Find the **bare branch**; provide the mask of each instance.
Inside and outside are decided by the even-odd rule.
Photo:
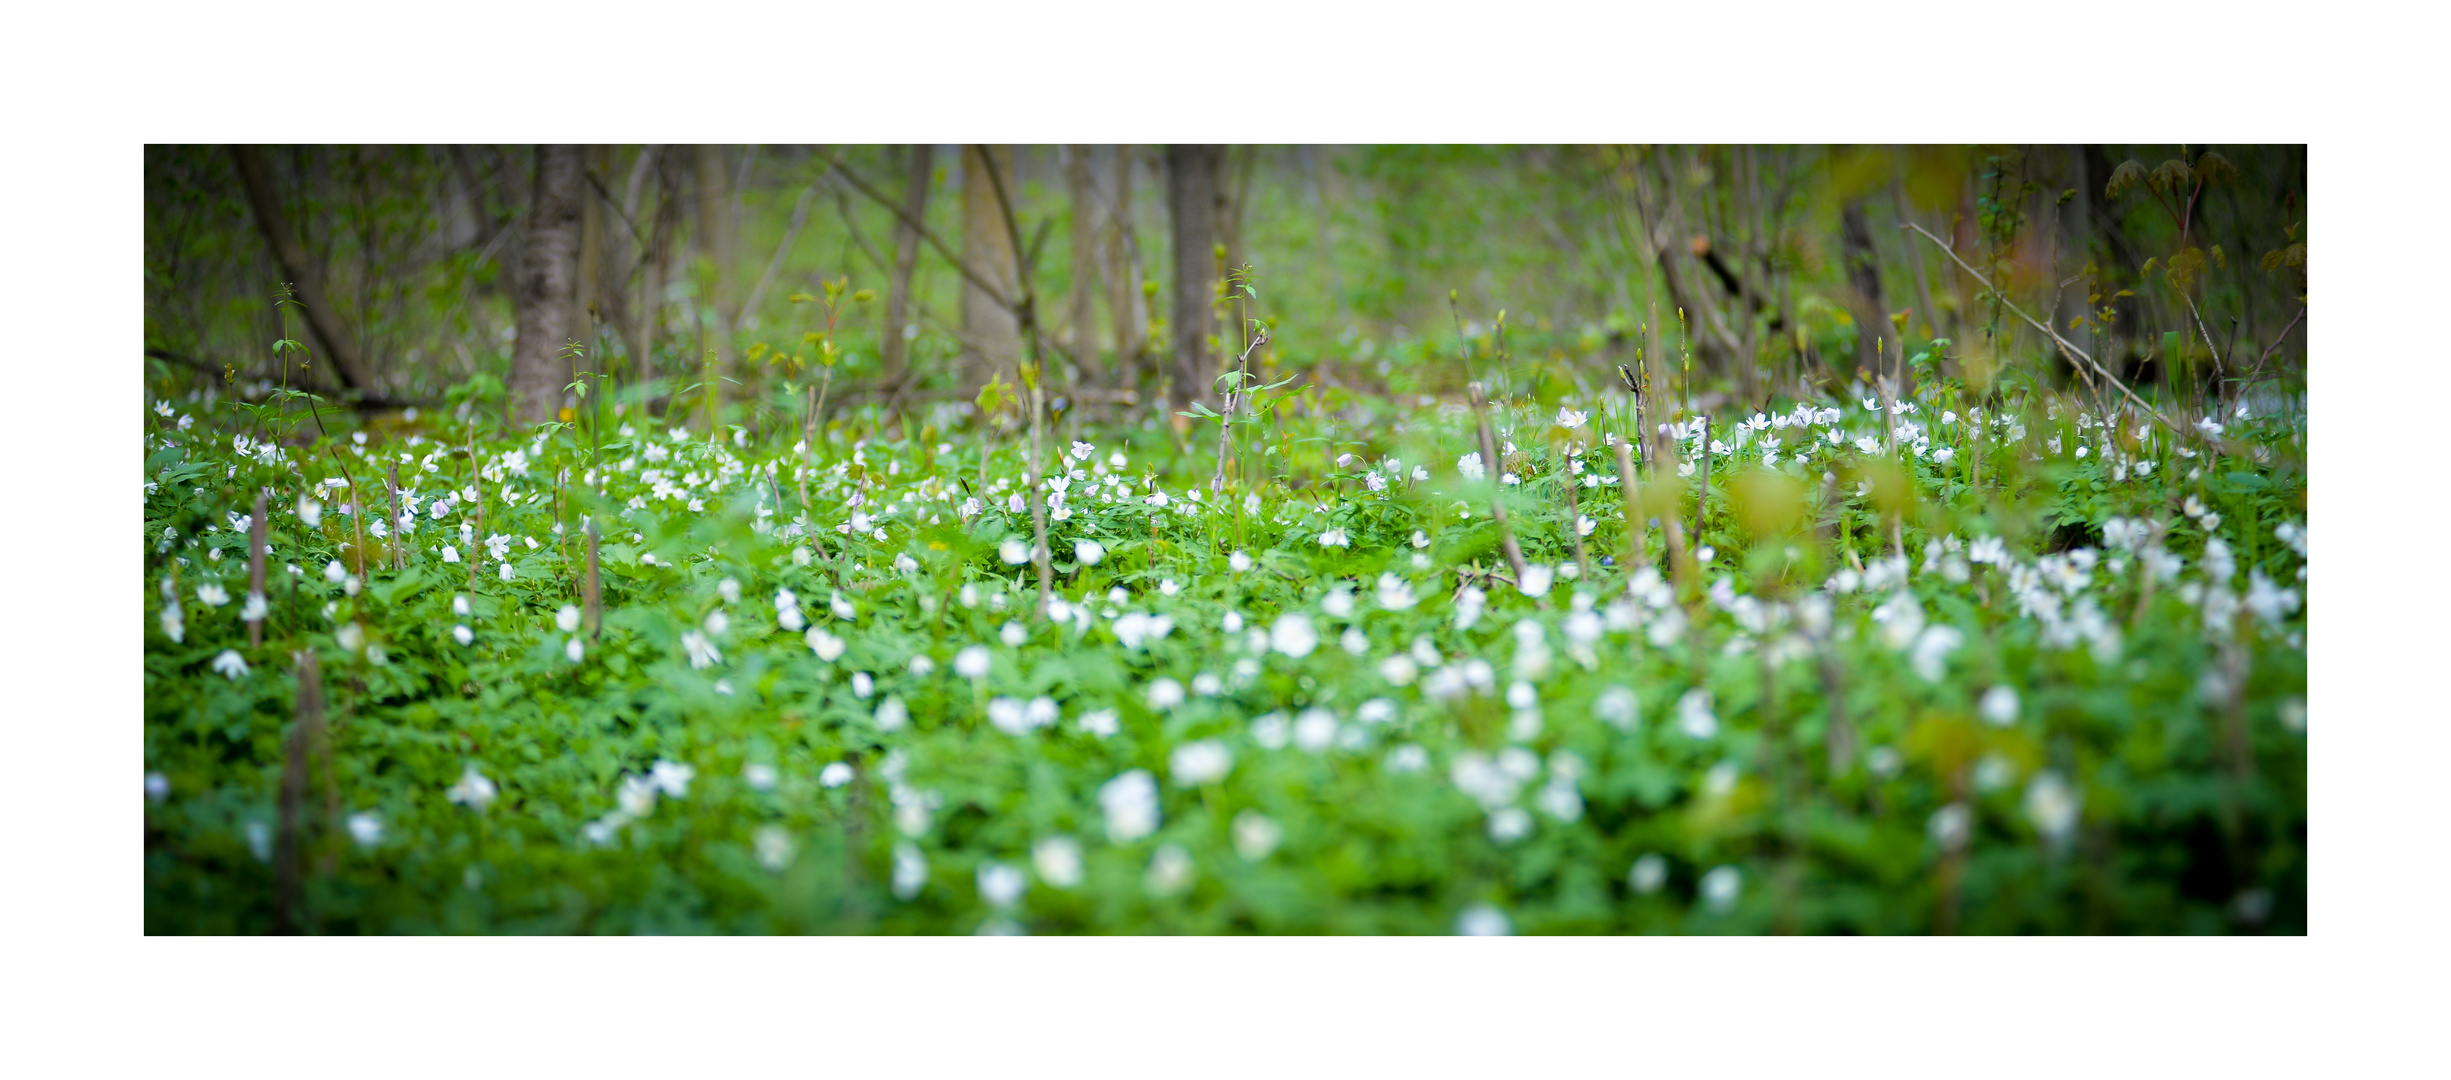
[[[1953,261],[2000,300],[2003,305],[2029,325],[2042,332],[2071,360],[2080,359],[2133,403],[2171,431],[2184,435],[2194,435],[2142,400],[2109,370],[2084,351],[2066,340],[2049,325],[2035,319],[2020,308],[1982,274],[1958,255],[1951,246],[1918,224],[1907,222],[1901,224],[1900,228],[1913,230],[1930,240]]]

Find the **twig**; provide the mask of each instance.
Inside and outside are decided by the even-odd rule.
[[[1248,394],[1248,360],[1255,350],[1270,339],[1266,328],[1262,327],[1243,352],[1238,362],[1238,368],[1242,377],[1237,383],[1236,388],[1225,396],[1223,414],[1221,421],[1216,468],[1211,487],[1212,494],[1222,493],[1229,450],[1232,418]]]
[[[1482,383],[1475,381],[1468,385],[1470,400],[1476,417],[1478,434],[1484,462],[1484,476],[1492,483],[1491,512],[1499,531],[1502,549],[1519,582],[1526,573],[1526,563],[1510,527],[1503,502],[1502,461],[1497,454],[1494,438],[1488,421],[1485,389]]]
[[[265,604],[266,517],[268,512],[267,495],[260,488],[256,494],[249,529],[249,593],[247,604],[251,609]],[[263,616],[258,614],[247,618],[250,649],[260,648],[262,642]]]
[[[2132,402],[2174,433],[2189,435],[2189,430],[2174,422],[2140,398],[2111,372],[2089,354],[2066,340],[2049,325],[2036,320],[2008,299],[2005,294],[1978,271],[1964,260],[1945,242],[1918,224],[1908,222],[1900,226],[1921,234],[1938,246],[1953,261],[1994,295],[2002,304],[2024,321],[2050,338],[2063,353],[2075,359],[2081,359]]]

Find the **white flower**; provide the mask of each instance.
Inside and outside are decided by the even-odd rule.
[[[454,626],[451,632],[453,638],[461,645],[466,646],[473,644],[473,631],[464,624]]]
[[[363,628],[359,623],[351,622],[340,627],[335,634],[337,643],[345,650],[355,652],[363,648],[365,639]]]
[[[828,788],[838,788],[853,780],[854,772],[851,766],[843,761],[830,762],[819,771],[818,781],[822,786]]]
[[[265,596],[260,593],[248,593],[241,614],[243,620],[251,622],[262,621],[268,616],[268,605]]]
[[[1028,636],[1027,630],[1017,623],[1008,621],[999,631],[999,638],[1007,647],[1018,647],[1026,641]]]
[[[2006,685],[1998,685],[1990,688],[1981,697],[1978,706],[1979,713],[1986,722],[1994,726],[2006,727],[2016,723],[2020,710],[2019,697],[2015,689]]]
[[[843,639],[828,632],[823,627],[810,627],[804,637],[805,642],[822,661],[831,662],[839,658],[845,650],[846,644]]]
[[[1492,905],[1478,904],[1464,910],[1458,917],[1456,933],[1461,936],[1511,936],[1511,924],[1504,913]]]
[[[1279,616],[1272,624],[1269,635],[1271,647],[1276,651],[1297,659],[1308,656],[1318,645],[1319,637],[1310,619],[1300,612],[1290,612]]]
[[[466,806],[479,811],[484,811],[497,796],[498,792],[495,783],[480,773],[474,764],[465,765],[464,776],[446,792],[448,801]]]
[[[197,600],[209,607],[219,607],[225,605],[230,601],[226,589],[216,583],[208,582],[199,586],[196,591]]]
[[[570,633],[576,631],[580,625],[582,614],[580,609],[575,605],[565,604],[558,611],[556,615],[556,625],[563,633]]]
[[[1082,858],[1078,842],[1068,836],[1054,836],[1042,839],[1032,846],[1033,863],[1041,879],[1051,886],[1059,888],[1072,888],[1082,881]],[[988,891],[982,878],[982,893]]]
[[[380,818],[375,813],[362,811],[350,814],[347,820],[347,829],[354,840],[361,846],[375,846],[381,842],[384,834],[384,829]]]
[[[1292,735],[1294,745],[1307,752],[1316,753],[1325,750],[1335,737],[1337,729],[1337,720],[1334,714],[1324,709],[1314,707],[1303,711],[1293,724]]]
[[[1409,657],[1399,654],[1383,660],[1378,666],[1378,670],[1382,677],[1392,685],[1399,686],[1409,685],[1418,677],[1419,669],[1415,662]]]
[[[1318,543],[1325,547],[1349,547],[1349,537],[1345,530],[1338,528],[1331,528],[1321,534],[1318,538]]]
[[[1964,847],[1972,833],[1973,817],[1971,808],[1961,801],[1942,806],[1928,818],[1927,831],[1932,840],[1943,850],[1954,852]]]
[[[1021,565],[1031,561],[1031,545],[1017,537],[1002,542],[999,548],[999,555],[1002,561],[1009,565]]]
[[[1163,508],[1169,505],[1170,501],[1169,497],[1162,489],[1148,496],[1143,500],[1146,504],[1154,507]]]
[[[1194,870],[1193,864],[1187,851],[1178,845],[1166,844],[1160,846],[1154,854],[1144,880],[1144,888],[1152,897],[1165,897],[1180,893],[1189,886]]]
[[[1556,420],[1557,425],[1571,430],[1583,427],[1589,420],[1588,412],[1577,412],[1561,405]]]
[[[1170,709],[1182,703],[1185,699],[1185,691],[1181,684],[1172,678],[1161,677],[1150,684],[1147,693],[1147,702],[1152,709]]]
[[[452,610],[455,615],[466,617],[471,614],[469,599],[466,594],[455,594],[452,603]]]
[[[1628,884],[1638,894],[1649,894],[1657,892],[1665,883],[1668,870],[1666,860],[1657,853],[1646,853],[1635,860],[1628,874]]]
[[[1464,479],[1475,481],[1483,479],[1486,475],[1486,470],[1480,454],[1476,451],[1467,453],[1457,460],[1457,468]]]
[[[309,496],[301,495],[296,504],[296,514],[302,523],[311,528],[319,527],[322,504]]]
[[[150,771],[145,774],[144,783],[146,798],[158,802],[167,799],[171,792],[170,784],[166,776],[158,771]]]
[[[1170,757],[1171,776],[1176,784],[1183,786],[1196,786],[1221,779],[1231,769],[1232,753],[1221,743],[1214,740],[1200,740],[1179,746]]]
[[[1103,557],[1105,550],[1102,545],[1093,540],[1082,540],[1075,543],[1076,560],[1082,565],[1096,565]]]
[[[460,558],[456,548],[449,545],[444,545],[439,548],[442,561],[446,563],[458,563]],[[651,556],[643,557],[651,560]]]
[[[1943,677],[1945,657],[1963,643],[1963,633],[1956,628],[1945,624],[1929,626],[1915,639],[1910,656],[1910,667],[1927,682],[1936,683]]]
[[[1741,870],[1729,864],[1714,868],[1701,878],[1699,890],[1701,896],[1712,909],[1723,912],[1733,907],[1741,891],[1742,881]]]
[[[1232,840],[1237,853],[1247,861],[1257,862],[1264,859],[1278,847],[1283,838],[1283,828],[1267,816],[1252,810],[1244,810],[1237,814],[1232,823]]]
[[[795,845],[789,832],[783,826],[769,823],[758,828],[753,835],[753,851],[759,863],[769,871],[780,871],[789,865]]]
[[[1251,558],[1244,552],[1237,550],[1230,555],[1228,560],[1229,566],[1235,573],[1247,572],[1253,565]]]
[[[1146,770],[1134,769],[1117,776],[1101,787],[1098,796],[1105,822],[1105,831],[1110,841],[1119,845],[1148,836],[1158,826],[1160,815],[1157,784]]]
[[[891,888],[897,898],[905,900],[913,898],[927,882],[928,872],[925,856],[915,844],[906,840],[897,842],[894,853]]]
[[[762,791],[771,790],[779,780],[779,771],[771,764],[756,762],[744,764],[743,771],[744,780],[753,790]]]
[[[574,636],[565,641],[564,654],[570,663],[579,663],[583,661],[585,653],[585,647],[581,638]]]
[[[1521,580],[1518,584],[1519,589],[1525,596],[1538,597],[1545,596],[1550,590],[1554,581],[1555,573],[1554,568],[1544,564],[1527,564],[1524,568]]]
[[[704,669],[721,660],[721,653],[705,636],[693,630],[682,633],[681,641],[692,669]]]
[[[507,582],[514,580],[515,574],[513,566],[508,562],[502,562],[498,568],[500,580]]]
[[[1101,738],[1109,737],[1120,731],[1120,713],[1113,709],[1099,709],[1085,714],[1080,718],[1079,725],[1083,731]]]
[[[1690,737],[1700,739],[1713,737],[1716,733],[1718,722],[1713,710],[1713,699],[1709,690],[1701,688],[1687,690],[1680,698],[1678,704],[1678,722],[1680,730]]]
[[[686,797],[689,782],[694,778],[694,768],[688,765],[660,759],[651,766],[648,781],[665,794],[675,798]]]
[[[343,564],[339,560],[335,559],[329,562],[323,571],[323,575],[328,582],[336,584],[341,582],[347,573]]]
[[[2023,802],[2029,819],[2046,841],[2055,844],[2065,843],[2073,834],[2081,816],[2082,796],[2056,772],[2046,771],[2039,774],[2029,784]]]
[[[241,655],[236,650],[224,649],[212,662],[212,669],[234,681],[247,675],[251,670]]]
[[[999,862],[990,861],[981,864],[977,872],[977,883],[980,896],[991,905],[997,907],[1009,907],[1019,899],[1029,884],[1021,869]]]
[[[965,648],[958,652],[954,660],[954,669],[957,675],[974,680],[984,678],[989,672],[992,657],[984,646],[974,645]]]

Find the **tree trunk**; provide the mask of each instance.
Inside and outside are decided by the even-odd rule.
[[[882,374],[884,383],[897,386],[906,378],[908,338],[906,328],[912,326],[911,282],[919,251],[920,232],[907,221],[898,219],[895,228],[895,259],[892,282],[887,299],[887,323],[882,344]],[[919,144],[910,146],[902,209],[911,221],[924,221],[926,203],[932,183],[933,144]]]
[[[1085,369],[1074,373],[1076,381],[1093,376],[1097,354],[1095,304],[1099,275],[1099,229],[1102,217],[1094,191],[1091,160],[1092,147],[1084,145],[1065,146],[1063,167],[1071,216],[1071,280],[1069,284],[1067,342],[1076,363]]]
[[[1185,405],[1210,393],[1209,340],[1215,333],[1212,305],[1216,282],[1216,215],[1220,146],[1171,144],[1166,153],[1174,271],[1174,291],[1172,308],[1173,384],[1169,401]]]
[[[701,249],[711,264],[712,274],[698,298],[700,339],[699,377],[705,380],[704,405],[708,438],[713,438],[721,421],[722,380],[733,368],[732,339],[736,303],[734,280],[736,232],[730,173],[723,160],[723,147],[701,144],[696,154],[698,231]],[[712,368],[704,368],[705,351],[715,353]]]
[[[1131,221],[1131,199],[1134,175],[1132,147],[1126,143],[1114,146],[1113,202],[1108,223],[1107,246],[1109,298],[1115,354],[1116,389],[1129,391],[1137,388],[1146,330],[1141,290],[1141,271]]]
[[[1017,269],[1019,256],[1007,231],[983,153],[993,153],[998,175],[1017,178],[1010,146],[963,146],[963,220],[962,256],[966,264],[1009,299],[1018,297]],[[1020,330],[1017,316],[965,279],[962,297],[961,324],[966,343],[959,364],[964,387],[975,387],[1018,362],[1021,352]],[[1009,193],[1017,201],[1021,192],[1017,188]]]
[[[1857,367],[1868,378],[1876,377],[1887,370],[1880,360],[1879,341],[1896,336],[1887,321],[1872,236],[1864,212],[1862,199],[1847,201],[1842,208],[1842,237],[1843,259],[1858,327]],[[1908,390],[1902,386],[1897,392],[1903,397]]]
[[[307,254],[282,212],[260,149],[252,146],[233,145],[229,148],[258,226],[285,275],[289,277],[310,329],[343,385],[362,394],[373,394],[377,388],[359,356],[353,340],[326,299],[320,276],[312,271]]]
[[[537,147],[532,200],[525,238],[526,257],[513,294],[518,318],[509,391],[517,422],[533,424],[552,420],[561,396],[557,388],[563,385],[560,350],[572,333],[569,318],[576,286],[581,227],[583,174],[580,148],[569,144]]]

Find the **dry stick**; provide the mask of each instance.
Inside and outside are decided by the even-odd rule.
[[[310,648],[296,654],[297,686],[295,699],[296,723],[285,744],[283,772],[278,805],[278,830],[276,836],[276,928],[279,933],[292,934],[300,932],[303,911],[301,879],[303,869],[301,812],[309,781],[309,759],[323,739],[323,699],[317,654]]]
[[[1638,480],[1628,441],[1621,438],[1615,443],[1624,508],[1625,536],[1628,553],[1626,573],[1630,574],[1636,565],[1648,565],[1645,519],[1640,510]]]
[[[1502,461],[1498,458],[1495,443],[1488,420],[1485,388],[1481,382],[1473,381],[1468,386],[1470,402],[1475,414],[1479,441],[1484,463],[1484,476],[1492,482],[1491,513],[1500,535],[1501,546],[1519,585],[1524,580],[1526,564],[1510,526],[1503,504]]]
[[[2289,334],[2306,315],[2306,308],[2303,304],[2301,309],[2288,325],[2276,337],[2272,344],[2260,356],[2247,381],[2251,384],[2259,380],[2262,369],[2271,356],[2279,350]]]
[[[1581,526],[1582,518],[1579,507],[1579,481],[1570,467],[1562,472],[1565,483],[1570,512],[1578,577],[1584,580],[1589,580],[1590,570]]]
[[[354,475],[349,475],[351,496],[350,515],[353,527],[354,543],[352,547],[356,573],[362,583],[365,579],[364,551],[365,547],[363,518],[365,510]]]
[[[1215,474],[1211,487],[1212,494],[1222,493],[1229,453],[1232,418],[1250,392],[1247,387],[1249,358],[1256,349],[1269,340],[1268,330],[1263,327],[1247,346],[1238,362],[1242,377],[1235,390],[1228,393],[1225,398]]]
[[[405,568],[404,538],[400,536],[401,522],[401,499],[396,462],[389,464],[387,475],[387,492],[389,504],[387,528],[392,534],[388,549],[393,569],[397,571]]]
[[[1904,223],[1901,227],[1920,233],[1935,244],[1967,273],[1995,295],[2003,305],[2028,324],[2048,336],[2063,353],[2074,359],[2081,359],[2133,403],[2173,432],[2186,435],[2188,431],[2142,400],[2112,373],[2089,354],[2066,340],[2048,324],[2036,320],[2008,299],[2005,294],[1973,267],[1966,262],[1945,242],[1915,223]]]
[[[584,524],[586,536],[586,565],[583,592],[584,613],[591,641],[601,641],[601,596],[599,572],[599,535],[591,516]]]
[[[1697,418],[1703,421],[1701,444],[1702,450],[1697,474],[1697,501],[1693,534],[1695,542],[1699,545],[1703,532],[1704,512],[1708,495],[1711,471],[1711,459],[1710,430],[1706,416]]]
[[[470,468],[470,487],[477,494],[471,547],[467,559],[468,588],[472,598],[477,589],[477,551],[483,546],[484,522],[484,510],[482,480],[473,444],[473,425],[471,425],[466,445]]]
[[[248,619],[250,650],[260,648],[262,644],[263,616],[262,611],[266,607],[265,586],[267,494],[260,488],[255,497],[249,528],[249,592],[246,609],[255,612]]]

